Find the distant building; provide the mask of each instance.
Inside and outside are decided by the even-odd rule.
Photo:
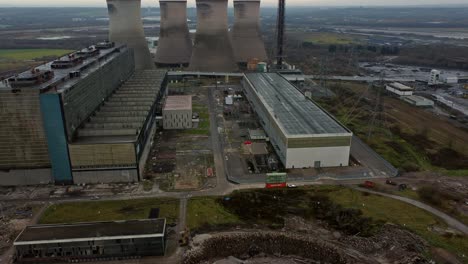
[[[429,79],[428,81],[428,85],[437,85],[441,83],[441,72],[437,70],[432,70],[430,73]]]
[[[445,75],[442,75],[441,79],[443,83],[448,84],[457,84],[458,82],[458,77],[456,76],[448,76],[444,74]]]
[[[135,220],[108,222],[94,222],[70,224],[42,225],[28,226],[22,231],[13,243],[15,250],[15,258],[17,263],[37,263],[74,262],[95,261],[100,259],[127,258],[146,256],[160,256],[165,254],[166,242],[166,219],[145,219],[143,220]]]
[[[256,114],[273,147],[286,168],[323,167],[331,167],[348,166],[349,162],[352,133],[313,101],[307,98],[294,86],[278,73],[247,73],[242,81],[243,88],[247,98]]]
[[[163,129],[187,129],[192,128],[192,96],[186,95],[188,96],[168,96],[165,103],[163,110]]]
[[[420,96],[413,95],[411,96],[403,97],[402,100],[412,105],[419,107],[434,107],[434,101],[430,100]]]
[[[386,85],[386,90],[396,95],[401,96],[409,96],[413,95],[413,91],[414,89],[410,87],[397,82],[395,82]]]

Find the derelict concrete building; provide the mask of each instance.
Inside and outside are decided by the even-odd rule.
[[[135,182],[140,180],[148,152],[147,143],[154,130],[156,116],[165,93],[166,83],[166,71],[157,69],[136,71],[134,63],[134,51],[126,46],[105,42],[71,53],[60,58],[11,77],[0,82],[0,161],[0,184],[5,186],[45,184],[52,182],[65,184],[79,183]]]
[[[160,0],[160,7],[161,17],[159,42],[155,60],[158,66],[186,66],[189,64],[192,52],[192,44],[187,23],[187,0]]]
[[[238,70],[235,61],[232,46],[228,31],[227,4],[228,0],[197,0],[197,29],[193,51],[190,63],[190,69],[194,71],[215,72],[230,72]]]
[[[125,44],[130,48],[134,49],[135,61],[135,68],[138,70],[155,68],[154,66],[144,33],[143,26],[141,19],[141,0],[107,0],[108,11],[109,15],[109,41],[121,44]]]
[[[18,236],[14,242],[15,254],[16,263],[72,263],[85,262],[115,259],[126,259],[139,258],[143,256],[160,256],[164,255],[166,247],[166,219],[140,219],[138,220],[74,223],[75,224],[58,224],[27,226]]]
[[[232,44],[233,42],[234,55],[237,63],[244,64],[253,59],[257,59],[261,61],[267,60],[267,56],[263,40],[262,39],[260,29],[260,0],[234,0],[234,13],[235,19],[233,28],[231,32]]]
[[[179,96],[168,96],[164,105],[163,110],[163,129],[187,129],[192,128],[192,95],[181,95]]]

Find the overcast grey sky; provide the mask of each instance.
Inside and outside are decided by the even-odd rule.
[[[303,5],[318,6],[361,6],[404,5],[413,5],[411,6],[420,5],[422,6],[427,5],[448,5],[452,4],[454,5],[461,4],[466,5],[468,4],[467,0],[390,0],[392,1],[386,0],[286,0],[287,5],[298,5],[305,6]],[[21,0],[17,1],[7,0],[0,0],[0,6],[55,6],[59,7],[64,6],[105,6],[105,0]],[[142,0],[143,6],[158,6],[158,1],[156,0]],[[262,0],[263,5],[275,5],[278,0]],[[196,0],[188,0],[189,5],[193,6]],[[228,1],[232,4],[232,0]]]

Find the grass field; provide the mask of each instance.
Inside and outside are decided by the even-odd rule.
[[[460,256],[463,254],[468,257],[468,239],[456,236],[446,236],[435,233],[429,230],[430,227],[435,226],[442,228],[447,228],[446,224],[441,220],[429,213],[421,209],[393,199],[375,195],[368,195],[358,191],[336,186],[314,186],[301,188],[294,190],[286,189],[286,197],[294,196],[294,192],[304,190],[310,195],[319,194],[328,196],[333,202],[347,208],[353,208],[360,209],[364,215],[373,219],[395,224],[412,231],[428,241],[430,245],[443,248]],[[218,202],[219,197],[192,198],[188,204],[187,222],[189,227],[193,229],[201,228],[208,225],[231,225],[233,226],[245,224],[240,215],[230,211]],[[260,215],[255,221],[249,221],[249,224],[266,224]],[[307,203],[296,203],[296,209],[308,207]],[[240,191],[243,192],[261,192],[259,191]],[[290,206],[289,210],[295,211]]]
[[[444,248],[454,253],[463,254],[468,257],[468,240],[463,237],[452,237],[439,235],[427,229],[432,226],[446,227],[446,224],[431,214],[423,210],[399,201],[381,196],[375,195],[365,195],[361,192],[349,189],[341,188],[329,193],[329,197],[337,203],[349,208],[353,208],[360,209],[364,215],[372,218],[376,220],[381,220],[399,225],[408,229],[419,235],[429,242],[433,246]]]
[[[193,110],[192,108],[193,113],[198,113],[199,115],[200,122],[199,123],[198,128],[194,128],[190,129],[184,131],[185,134],[194,135],[205,135],[209,136],[210,134],[210,127],[209,110],[207,105],[205,105],[194,103],[193,106]]]
[[[235,215],[225,210],[225,208],[217,202],[218,197],[201,197],[197,198],[193,198],[189,200],[187,208],[187,226],[191,229],[195,229],[200,227],[204,225],[213,225],[236,224],[241,223],[241,220]]]
[[[444,148],[449,148],[467,156],[466,147],[463,143],[463,137],[468,137],[467,133],[433,117],[431,113],[411,106],[397,99],[385,97],[385,109],[383,114],[372,123],[372,112],[375,107],[375,88],[370,88],[365,84],[358,84],[342,82],[338,83],[330,82],[327,86],[337,93],[337,97],[332,99],[315,99],[319,104],[331,113],[346,126],[352,130],[354,134],[361,138],[377,152],[396,167],[405,171],[435,171],[454,176],[468,176],[468,164],[464,163],[462,157],[443,155]],[[362,94],[370,100],[366,101],[361,99],[360,103],[356,103]],[[407,116],[419,116],[407,121]],[[443,159],[445,162],[434,163],[438,159]],[[453,140],[454,144],[448,145],[449,140]],[[427,124],[433,124],[430,128]],[[413,114],[408,115],[409,111]]]
[[[72,50],[58,49],[0,49],[0,60],[2,59],[13,60],[29,60],[38,59],[44,57],[58,57],[68,53],[72,52]]]
[[[93,221],[131,220],[132,219],[143,219],[148,218],[151,208],[160,208],[160,217],[167,218],[167,223],[173,223],[178,219],[179,205],[178,199],[160,199],[147,199],[127,200],[105,201],[77,202],[64,203],[56,205],[49,206],[44,213],[39,222],[41,224],[66,223]]]

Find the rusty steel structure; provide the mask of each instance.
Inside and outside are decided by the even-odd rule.
[[[147,42],[145,38],[141,16],[141,0],[107,0],[108,11],[109,15],[109,41],[121,44],[125,44],[130,48],[134,50],[135,62],[135,67],[137,70],[150,69],[154,68],[154,64],[152,60]]]
[[[262,39],[260,28],[260,0],[234,0],[234,15],[235,17],[234,24],[231,35],[236,62],[243,65],[252,60],[257,59],[260,61],[267,61],[267,55],[264,43]]]
[[[155,61],[158,66],[168,66],[172,67],[183,66],[188,66],[192,52],[192,44],[187,23],[187,0],[160,0],[161,23],[160,30],[159,42],[157,51]]]
[[[191,70],[209,72],[233,72],[238,70],[233,51],[231,41],[229,36],[228,27],[227,6],[228,0],[196,0],[197,12],[197,30],[191,59],[189,67]]]

